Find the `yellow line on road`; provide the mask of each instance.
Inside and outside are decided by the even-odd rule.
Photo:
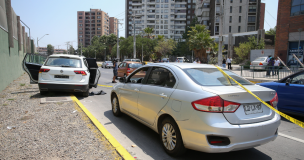
[[[107,87],[114,87],[109,85],[104,85],[98,84],[98,86]]]
[[[121,156],[126,160],[135,160],[131,154],[113,137],[104,127],[89,111],[73,94],[71,97],[73,101],[77,103],[78,105],[86,114],[100,131],[105,137],[112,145]]]

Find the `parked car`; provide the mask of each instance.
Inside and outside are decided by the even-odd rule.
[[[102,68],[113,68],[113,65],[112,61],[106,61],[102,63]]]
[[[258,85],[266,87],[272,89],[276,91],[280,100],[278,104],[278,109],[281,111],[286,113],[299,115],[304,116],[304,70],[296,73],[292,75],[286,77],[278,81],[274,82],[258,83]]]
[[[186,148],[209,153],[228,152],[250,148],[264,144],[269,142],[275,140],[278,134],[277,130],[280,124],[280,116],[244,90],[231,80],[227,79],[217,68],[211,65],[187,63],[155,63],[138,68],[126,78],[119,78],[120,82],[114,86],[111,93],[112,111],[115,116],[121,116],[123,112],[151,128],[159,134],[161,142],[165,151],[169,154],[175,156],[181,155],[185,152]],[[275,91],[252,83],[228,70],[224,68],[224,71],[262,99],[275,107],[278,101]]]
[[[100,72],[96,63],[96,59],[86,58],[82,56],[61,54],[55,54],[50,56],[46,59],[44,63],[37,63],[32,61],[30,57],[34,55],[28,53],[24,58],[22,64],[24,71],[28,74],[30,78],[32,83],[38,84],[41,95],[45,94],[49,91],[77,92],[82,93],[82,96],[87,97],[89,94],[89,89],[93,87],[97,88],[97,84],[100,77]]]
[[[138,68],[142,66],[142,64],[138,62],[137,62],[125,61],[127,62],[123,62],[118,65],[118,73],[117,77],[126,77],[131,73]]]
[[[131,61],[132,62],[141,62],[140,59],[124,59],[123,62]]]
[[[179,63],[190,63],[190,60],[185,57],[177,57]]]
[[[163,57],[162,62],[168,62],[169,60],[169,58],[164,58]]]
[[[250,63],[250,69],[261,70],[265,70],[268,63],[267,60],[268,57],[266,56],[264,57],[259,57],[255,59],[255,60]]]

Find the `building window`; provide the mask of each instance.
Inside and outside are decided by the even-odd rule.
[[[79,30],[83,30],[83,28],[79,28]]]
[[[239,23],[241,23],[241,16],[239,16]]]
[[[80,16],[79,19],[82,19],[84,17]]]
[[[233,0],[230,0],[231,3],[233,3]]]
[[[241,31],[241,26],[238,26],[238,33],[242,32]]]
[[[249,6],[249,12],[256,12],[256,6]]]
[[[232,16],[230,16],[229,21],[229,23],[232,23]]]
[[[101,30],[101,28],[97,28],[97,30]]]
[[[230,13],[232,13],[232,6],[230,6]]]
[[[229,26],[229,33],[231,33],[231,26]]]
[[[242,13],[242,6],[239,6],[239,13]]]
[[[101,20],[97,20],[97,22],[101,22]]]
[[[82,23],[84,21],[80,20],[79,19],[79,23]]]
[[[97,16],[98,19],[102,18],[100,17],[102,16]]]
[[[83,34],[83,32],[79,32],[79,34]]]
[[[83,26],[83,24],[79,24],[79,26]]]
[[[248,26],[247,31],[247,32],[251,31],[255,31],[255,26]]]
[[[256,20],[256,16],[248,16],[248,22],[255,22]]]
[[[83,15],[83,13],[78,13],[78,15]]]
[[[301,15],[299,14],[304,14],[304,1],[302,0],[302,3],[301,0],[292,0],[291,15],[292,16]]]
[[[97,24],[97,26],[101,26],[101,24]]]

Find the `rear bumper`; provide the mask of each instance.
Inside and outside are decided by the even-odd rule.
[[[39,86],[39,90],[42,91],[53,91],[70,92],[86,92],[89,88],[89,86],[87,85],[75,85],[59,84],[51,84],[39,83],[38,86]]]
[[[261,70],[265,70],[267,66],[250,66],[250,69]]]

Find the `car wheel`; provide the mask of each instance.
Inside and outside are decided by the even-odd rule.
[[[112,99],[112,111],[115,116],[118,117],[122,115],[122,111],[121,113],[119,102],[117,96],[115,95]]]
[[[127,75],[125,73],[124,76],[125,80],[127,77]]]
[[[180,131],[176,123],[173,119],[168,117],[169,118],[166,118],[162,121],[161,126],[159,130],[159,133],[162,145],[163,145],[163,147],[168,154],[172,156],[179,156],[185,153],[186,152],[186,148],[184,146],[181,135]]]
[[[83,98],[84,97],[88,97],[89,95],[89,88],[87,91],[82,93]]]
[[[47,93],[47,91],[40,91],[40,95],[46,95]]]

